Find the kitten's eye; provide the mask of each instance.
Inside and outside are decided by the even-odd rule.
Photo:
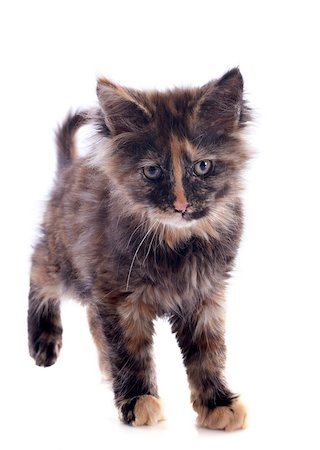
[[[198,161],[194,166],[194,174],[198,176],[200,176],[208,174],[212,167],[212,162],[209,160],[201,160],[203,161]]]
[[[145,176],[147,178],[151,180],[155,180],[159,178],[160,177],[162,172],[160,167],[155,165],[149,165],[151,166],[147,166],[143,167],[143,173]]]

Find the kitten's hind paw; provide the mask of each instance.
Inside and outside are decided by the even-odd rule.
[[[156,425],[160,421],[164,420],[162,412],[160,400],[152,395],[144,395],[126,401],[120,408],[120,416],[123,422],[134,426],[151,425]]]
[[[198,413],[197,424],[198,426],[216,430],[233,431],[242,429],[246,428],[247,424],[247,414],[245,406],[241,402],[238,398],[235,398],[230,406],[221,406],[210,409],[206,407],[202,406],[194,406],[194,408]]]

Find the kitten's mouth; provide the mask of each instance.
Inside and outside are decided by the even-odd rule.
[[[163,215],[160,220],[163,224],[171,226],[177,228],[184,228],[192,226],[192,225],[197,221],[190,218],[187,213],[183,214],[179,214],[175,213],[176,214],[167,215]]]
[[[199,219],[205,216],[206,212],[205,211],[201,212],[191,212],[187,211],[183,213],[173,212],[175,213],[152,213],[152,217],[161,223],[165,225],[170,226],[174,228],[187,228],[193,226],[197,221]]]

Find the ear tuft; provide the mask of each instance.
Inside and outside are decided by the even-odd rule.
[[[238,67],[235,67],[224,74],[216,83],[216,85],[222,88],[228,89],[230,91],[237,91],[242,93],[243,91],[243,78],[241,73]]]
[[[110,129],[112,134],[116,135],[124,132],[137,131],[147,125],[151,119],[152,115],[142,94],[136,91],[122,87],[105,78],[98,78],[97,85],[97,94],[99,102],[105,118],[106,125]]]
[[[239,68],[233,68],[223,75],[220,79],[212,81],[202,87],[200,99],[198,104],[197,113],[198,125],[202,128],[210,129],[219,135],[230,133],[244,126],[249,118],[248,110],[243,99],[243,79]]]
[[[117,88],[117,85],[110,80],[105,78],[106,77],[98,77],[97,80],[97,88],[99,88],[99,86],[103,85],[111,87],[115,89]]]

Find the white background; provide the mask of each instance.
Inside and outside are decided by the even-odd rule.
[[[1,1],[0,22],[1,67],[0,72],[1,173],[0,178],[1,210],[0,409],[0,445],[2,449],[107,449],[115,445],[132,449],[207,446],[217,449],[319,448],[319,294],[319,79],[319,15],[315,2],[309,1],[163,1],[50,1]],[[250,139],[255,155],[246,176],[246,228],[230,288],[227,302],[228,376],[231,387],[241,393],[249,408],[249,429],[231,434],[197,429],[194,424],[195,416],[191,409],[186,378],[176,343],[165,321],[158,322],[155,348],[160,390],[167,420],[156,427],[136,429],[119,424],[109,387],[101,383],[94,346],[87,328],[85,312],[77,303],[67,302],[63,308],[64,344],[58,363],[49,369],[38,368],[28,356],[26,326],[29,259],[45,198],[52,183],[55,166],[53,128],[70,108],[95,104],[95,78],[102,74],[122,84],[138,88],[165,88],[177,85],[200,85],[238,64],[241,68],[248,97],[257,115]]]

